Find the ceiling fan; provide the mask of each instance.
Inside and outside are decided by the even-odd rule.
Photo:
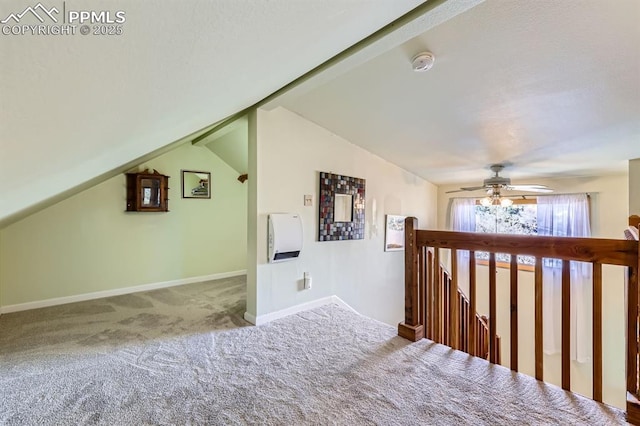
[[[501,190],[512,191],[532,192],[539,193],[549,193],[554,191],[545,185],[533,184],[528,184],[512,185],[510,178],[500,176],[499,173],[504,169],[504,165],[498,164],[490,165],[490,169],[495,175],[484,180],[482,186],[468,187],[463,187],[458,190],[448,191],[446,193],[451,193],[469,191],[485,190],[488,196],[480,201],[484,206],[495,205],[509,206],[514,203],[511,199],[501,197]]]

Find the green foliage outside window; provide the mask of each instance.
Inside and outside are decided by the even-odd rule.
[[[484,206],[480,205],[476,206],[476,232],[485,233],[513,234],[518,235],[537,235],[537,204],[515,204],[509,207],[495,206]],[[528,265],[535,265],[535,258],[531,256],[518,256],[518,263]],[[500,262],[510,262],[510,255],[497,253],[496,260]],[[477,252],[476,258],[486,260],[490,259],[488,252]]]

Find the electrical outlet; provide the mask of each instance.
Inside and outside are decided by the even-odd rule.
[[[306,272],[305,271],[303,275],[304,287],[306,289],[311,289],[312,285],[312,278],[310,274]]]

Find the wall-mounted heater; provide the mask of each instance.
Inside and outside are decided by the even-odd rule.
[[[283,261],[296,259],[299,255],[302,248],[303,240],[303,230],[301,218],[298,214],[282,213],[277,213],[268,215],[268,259],[269,263],[279,262]]]

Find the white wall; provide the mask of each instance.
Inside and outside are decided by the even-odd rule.
[[[120,175],[0,230],[0,290],[2,306],[12,305],[109,290],[246,269],[246,221],[247,187],[236,180],[237,173],[207,149],[186,144],[141,166],[169,175],[169,213],[125,212],[125,175]],[[212,199],[181,199],[180,169],[208,171],[212,173]]]
[[[604,266],[603,271],[604,290],[603,295],[603,356],[604,398],[606,402],[621,407],[625,404],[625,354],[624,279],[624,268]],[[555,179],[534,179],[536,183],[544,184],[554,189],[556,193],[567,193],[588,192],[591,196],[592,237],[609,238],[622,238],[627,221],[629,177],[625,174],[609,176]],[[519,271],[519,371],[534,376],[534,296],[533,273],[526,271]],[[502,364],[509,366],[510,331],[509,290],[509,269],[497,268],[497,331],[502,340]],[[464,186],[474,186],[477,181],[458,185],[441,186],[438,190],[438,229],[447,229],[450,199],[457,196],[475,195],[481,197],[478,193],[464,193],[446,194],[446,192]],[[591,396],[591,363],[572,362],[572,390]],[[478,311],[488,316],[488,267],[478,265]],[[545,355],[545,380],[560,385],[560,356],[556,355]]]
[[[629,215],[640,215],[640,159],[634,159],[629,161],[629,183],[628,181],[629,189]]]
[[[261,110],[257,111],[257,128],[256,147],[250,147],[250,162],[252,149],[256,149],[257,169],[257,203],[256,256],[257,316],[336,294],[362,314],[395,325],[404,319],[404,252],[384,252],[384,214],[412,215],[418,217],[421,226],[434,227],[436,223],[436,186],[362,149],[297,115],[285,109],[279,108],[269,112]],[[317,241],[319,171],[332,172],[366,179],[365,240],[322,242]],[[301,214],[304,230],[304,247],[298,260],[276,264],[267,264],[267,214],[277,212],[293,212]],[[303,272],[309,272],[313,278],[313,288],[309,290],[302,289]],[[313,195],[313,206],[305,207],[303,203],[305,193]]]

